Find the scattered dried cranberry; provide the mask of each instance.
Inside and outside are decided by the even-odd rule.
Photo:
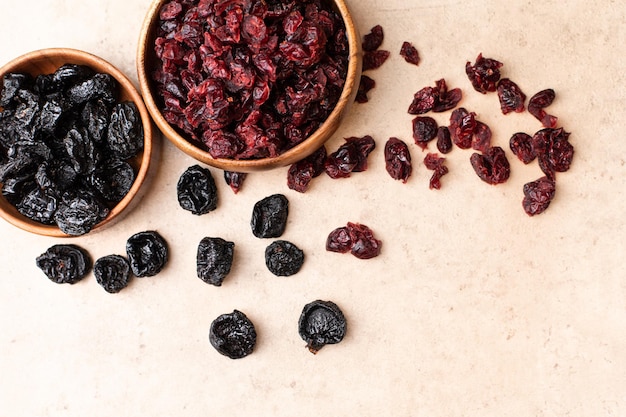
[[[350,251],[352,244],[350,233],[348,227],[340,227],[335,229],[331,232],[327,238],[326,243],[326,250],[331,252],[346,253]]]
[[[482,152],[486,152],[491,146],[491,140],[492,134],[491,130],[488,125],[475,119],[475,126],[472,139],[472,149],[477,150]]]
[[[312,179],[320,175],[324,170],[324,166],[327,156],[326,148],[323,146],[307,157],[291,165],[288,171],[287,180],[287,184],[289,188],[302,193],[306,192]]]
[[[419,65],[420,59],[418,51],[410,42],[404,41],[402,45],[400,50],[400,54],[405,60],[408,63],[416,65]]]
[[[239,192],[247,175],[246,173],[229,171],[225,170],[224,173],[224,179],[226,183],[236,195]]]
[[[449,128],[446,126],[439,126],[437,133],[437,148],[442,154],[446,154],[450,152],[452,148],[453,143],[452,142]]]
[[[406,183],[412,172],[411,156],[407,144],[403,141],[395,137],[390,137],[385,145],[384,153],[386,170],[393,179],[400,180],[404,183]]]
[[[412,123],[413,127],[413,136],[415,143],[423,149],[425,149],[428,142],[434,139],[437,135],[438,127],[437,122],[433,118],[426,116],[418,116],[413,119]]]
[[[537,93],[530,98],[528,106],[528,110],[535,118],[541,122],[544,127],[549,128],[555,128],[557,124],[557,117],[550,115],[543,109],[549,106],[555,98],[555,93],[553,89],[546,89]]]
[[[484,58],[480,52],[473,65],[468,61],[465,68],[466,73],[472,85],[476,91],[484,94],[488,92],[495,92],[497,88],[497,84],[500,79],[500,69],[503,64],[495,59]]]
[[[461,149],[469,149],[472,145],[473,136],[476,126],[475,113],[467,111],[465,108],[461,107],[451,112],[449,129],[452,142]]]
[[[367,135],[363,137],[350,137],[345,139],[345,143],[338,148],[338,150],[328,155],[325,161],[325,172],[333,179],[349,177],[352,172],[361,172],[367,170],[367,159],[369,155],[375,147],[375,141],[371,136]]]
[[[518,158],[521,161],[525,164],[528,164],[533,161],[536,157],[532,144],[532,137],[526,133],[522,132],[519,132],[512,135],[509,142],[510,148],[511,150]]]
[[[471,164],[479,178],[489,184],[499,184],[507,181],[510,175],[510,165],[502,148],[495,146],[490,148],[485,152],[483,154],[475,153],[470,157]]]
[[[368,226],[357,223],[348,222],[346,227],[341,227],[334,230],[329,234],[326,243],[326,250],[335,252],[344,253],[349,251],[356,257],[360,259],[369,259],[378,256],[381,250],[382,242],[374,237],[373,231]]]
[[[369,101],[367,94],[371,89],[375,88],[376,84],[375,80],[374,80],[366,75],[362,74],[360,78],[360,82],[355,99],[356,102],[361,103],[365,103]]]
[[[547,209],[555,195],[555,181],[545,176],[534,181],[525,184],[523,188],[524,197],[522,203],[524,210],[530,217],[541,213]]]
[[[538,159],[539,165],[542,170],[548,178],[554,179],[555,172],[564,172],[568,170],[573,159],[574,149],[569,140],[570,133],[561,128],[544,128],[534,134],[532,138],[532,148]]]
[[[368,34],[364,35],[362,46],[363,51],[375,51],[381,46],[384,39],[384,33],[383,29],[381,25],[377,25],[372,28]]]
[[[497,92],[502,113],[506,115],[511,112],[515,112],[519,113],[524,111],[525,107],[524,103],[527,96],[524,94],[516,83],[507,78],[503,78],[498,83],[497,88]]]
[[[445,79],[438,79],[434,88],[429,86],[423,88],[414,94],[414,98],[408,110],[408,114],[423,114],[429,111],[442,112],[452,109],[459,103],[462,98],[462,92],[458,87],[449,91]]]
[[[435,189],[439,190],[441,187],[441,178],[450,171],[448,169],[444,164],[446,158],[440,157],[436,154],[432,153],[428,153],[424,159],[424,163],[427,169],[434,171],[430,179],[429,184],[429,189]]]
[[[434,87],[426,86],[415,93],[413,100],[408,109],[408,113],[414,115],[424,114],[432,110],[434,106],[437,99],[437,91]]]
[[[362,70],[365,71],[376,69],[383,65],[390,56],[390,52],[386,50],[376,50],[374,51],[368,51],[364,52],[363,57]]]

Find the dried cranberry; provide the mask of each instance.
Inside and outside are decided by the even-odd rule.
[[[224,179],[226,183],[236,195],[239,192],[247,175],[246,173],[240,172],[229,171],[225,170],[224,173]]]
[[[408,113],[413,115],[417,115],[426,113],[432,110],[434,106],[437,99],[436,94],[436,90],[432,87],[428,86],[421,89],[414,94],[413,100],[408,109]]]
[[[329,235],[326,242],[326,250],[334,252],[344,253],[351,252],[351,254],[360,259],[369,259],[377,256],[380,254],[382,242],[374,237],[373,231],[368,226],[357,223],[348,222],[346,226],[334,229]]]
[[[451,112],[449,129],[452,142],[461,149],[467,149],[471,148],[474,131],[476,126],[475,113],[467,111],[465,108],[461,107]]]
[[[374,51],[368,51],[364,52],[363,57],[362,70],[365,71],[376,69],[383,65],[390,56],[390,52],[386,50],[376,50]]]
[[[541,122],[544,127],[549,128],[555,128],[557,124],[557,117],[550,115],[543,109],[549,106],[555,98],[555,93],[553,89],[546,89],[537,93],[530,98],[528,106],[528,110],[535,118]]]
[[[476,120],[473,134],[472,143],[472,149],[477,150],[482,152],[486,152],[491,146],[491,139],[492,135],[491,130],[488,125],[480,121]]]
[[[510,165],[502,148],[496,146],[490,148],[482,154],[474,153],[470,158],[471,164],[479,178],[489,184],[499,184],[507,181],[510,175]]]
[[[287,180],[287,184],[289,188],[302,193],[306,192],[312,179],[320,175],[324,170],[325,161],[327,157],[326,149],[323,145],[316,152],[305,158],[292,164],[288,170]]]
[[[386,170],[393,179],[400,180],[404,183],[406,183],[412,172],[411,156],[407,144],[401,140],[395,137],[390,137],[385,145],[384,153]]]
[[[360,78],[360,82],[355,99],[356,102],[361,103],[365,103],[369,101],[367,94],[371,89],[375,88],[376,84],[374,80],[366,75],[362,74]]]
[[[555,181],[545,176],[534,181],[525,184],[523,188],[524,197],[522,203],[524,211],[530,216],[534,216],[543,212],[548,208],[555,195]]]
[[[425,149],[428,142],[434,139],[437,135],[438,126],[436,121],[432,118],[427,116],[418,116],[413,119],[412,123],[413,127],[413,136],[415,143],[423,149]]]
[[[325,172],[333,179],[349,177],[352,172],[360,172],[367,169],[367,157],[375,147],[375,142],[371,136],[367,135],[363,137],[350,137],[345,139],[345,143],[339,147],[336,151],[328,155],[324,163]]]
[[[440,157],[436,154],[432,153],[428,153],[424,159],[424,163],[427,169],[434,171],[430,179],[429,184],[429,189],[437,189],[437,190],[441,188],[441,178],[450,171],[448,169],[444,164],[446,158]]]
[[[538,159],[539,165],[542,170],[547,177],[553,179],[555,172],[564,172],[568,170],[573,159],[574,149],[568,139],[570,134],[562,128],[555,129],[551,128],[544,128],[534,134],[532,138],[532,148]]]
[[[439,126],[437,133],[437,149],[443,154],[449,153],[452,149],[452,142],[450,132],[448,126]]]
[[[368,34],[364,35],[362,46],[363,51],[375,51],[381,46],[384,39],[384,32],[382,26],[377,25],[372,28]]]
[[[525,164],[528,164],[533,161],[536,157],[532,144],[532,137],[526,133],[522,132],[519,132],[512,135],[509,142],[510,148],[511,150],[518,158],[521,161]]]
[[[471,83],[475,90],[481,93],[494,92],[497,88],[497,84],[500,79],[500,69],[503,64],[495,59],[484,58],[480,52],[473,65],[468,61],[465,68],[466,73]]]
[[[450,90],[448,90],[445,79],[438,79],[436,83],[435,87],[426,86],[414,94],[414,98],[408,110],[408,114],[423,114],[429,111],[442,112],[449,110],[455,107],[462,98],[462,91],[457,88]]]
[[[419,65],[420,59],[418,50],[413,46],[410,42],[404,41],[402,45],[400,50],[400,54],[405,60],[408,63],[416,65]]]
[[[498,83],[497,88],[497,92],[500,104],[500,107],[503,114],[507,114],[511,112],[515,112],[519,113],[524,111],[525,107],[524,103],[527,96],[524,94],[516,83],[507,78],[503,78]]]
[[[332,252],[345,253],[350,251],[352,244],[350,233],[347,227],[340,227],[335,229],[331,232],[327,238],[326,243],[326,250]]]

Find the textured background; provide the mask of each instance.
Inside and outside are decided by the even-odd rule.
[[[156,229],[170,242],[171,260],[160,276],[135,280],[118,295],[106,294],[92,276],[71,287],[49,283],[35,266],[34,259],[49,246],[69,240],[33,236],[0,221],[0,416],[196,416],[200,415],[461,417],[466,416],[626,416],[626,296],[624,207],[626,203],[625,80],[626,7],[621,1],[481,1],[353,0],[348,1],[362,35],[377,23],[384,27],[391,58],[383,67],[368,74],[378,82],[367,104],[356,105],[327,147],[334,151],[347,136],[371,135],[378,141],[367,171],[340,181],[320,176],[305,195],[286,187],[286,168],[250,176],[238,196],[225,186],[220,170],[212,170],[219,186],[219,209],[203,217],[192,216],[177,205],[175,187],[179,174],[195,162],[164,140],[158,173],[140,206],[114,227],[69,241],[87,248],[94,258],[124,251],[125,240],[136,231]],[[478,180],[469,164],[470,151],[455,150],[446,157],[450,170],[440,191],[428,190],[429,171],[421,163],[424,153],[411,143],[415,171],[407,184],[392,181],[385,172],[382,150],[386,139],[393,135],[411,142],[411,116],[405,113],[414,92],[440,78],[465,92],[462,104],[493,129],[494,143],[506,148],[513,171],[508,183],[492,187]],[[0,64],[32,50],[48,47],[71,47],[85,50],[109,60],[136,82],[135,53],[140,27],[150,1],[4,0]],[[496,96],[474,93],[464,73],[464,65],[481,53],[504,62],[503,75],[515,80],[528,95],[552,87],[558,95],[549,112],[559,117],[577,151],[570,171],[557,176],[557,195],[547,212],[530,219],[521,209],[522,185],[541,176],[537,163],[525,167],[508,150],[508,138],[517,131],[535,132],[540,124],[528,114],[501,115]],[[289,278],[273,277],[264,266],[263,251],[269,242],[252,237],[248,224],[255,201],[275,192],[286,193],[292,206],[285,236],[305,250],[307,258],[301,273]],[[346,340],[311,356],[297,333],[297,321],[303,305],[316,298],[333,300],[342,307],[349,322]],[[207,341],[211,320],[235,308],[245,312],[255,323],[259,337],[255,354],[236,362],[219,355]],[[207,286],[195,276],[195,250],[203,236],[218,236],[236,242],[236,262],[222,288]],[[384,243],[381,257],[366,261],[324,251],[326,234],[349,221],[367,223]],[[403,40],[414,42],[423,58],[418,68],[405,63],[397,53]],[[447,124],[449,113],[434,115],[440,124]]]

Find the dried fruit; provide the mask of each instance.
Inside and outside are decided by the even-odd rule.
[[[327,156],[326,148],[323,146],[307,157],[292,164],[288,170],[287,180],[287,184],[289,188],[302,193],[306,192],[312,179],[320,175],[324,172],[324,166]]]
[[[406,183],[412,172],[411,156],[407,144],[401,140],[395,137],[390,137],[385,145],[384,153],[386,170],[393,179],[400,180],[404,183]]]
[[[363,57],[362,70],[367,71],[377,69],[385,63],[390,56],[390,52],[386,50],[377,50],[373,51],[364,51]]]
[[[275,194],[264,198],[256,203],[253,208],[251,223],[250,222],[253,235],[259,238],[275,238],[279,237],[283,234],[286,227],[289,208],[289,201],[283,194]]]
[[[247,173],[230,171],[224,170],[224,179],[226,183],[236,195],[239,192],[243,184],[243,183],[247,176]]]
[[[408,41],[403,41],[400,51],[400,55],[404,58],[406,62],[415,65],[419,65],[420,61],[418,50]]]
[[[347,328],[347,323],[343,313],[339,307],[331,301],[316,300],[305,305],[300,316],[298,324],[298,329],[300,337],[306,342],[306,346],[311,353],[315,354],[326,345],[331,344],[336,344],[342,341],[345,336]]]
[[[574,147],[569,141],[569,137],[570,133],[561,128],[544,128],[534,134],[531,141],[533,151],[537,157],[541,169],[548,178],[554,179],[555,172],[564,172],[569,170],[574,154]]]
[[[370,259],[379,255],[381,251],[382,242],[375,237],[373,232],[368,226],[357,223],[348,222],[346,226],[335,229],[330,233],[326,241],[326,250],[329,251],[343,253],[350,251],[352,255],[360,259]]]
[[[54,220],[62,232],[68,235],[77,236],[82,235],[90,231],[93,227],[106,218],[109,212],[108,207],[96,196],[91,192],[80,189],[76,192],[68,191],[63,194],[56,211],[54,214]]]
[[[71,244],[58,244],[52,246],[36,258],[36,264],[50,280],[58,284],[74,284],[84,278],[90,270],[92,266],[92,262],[91,258],[86,250],[79,246]]]
[[[93,267],[93,271],[97,282],[109,293],[118,293],[127,286],[131,277],[131,272],[130,265],[127,259],[119,255],[107,255],[96,260]]]
[[[493,185],[502,183],[507,181],[510,175],[510,166],[503,149],[497,146],[495,146],[486,150],[483,154],[475,153],[471,155],[470,160],[471,164],[479,178],[485,182]]]
[[[415,93],[413,100],[408,109],[408,114],[423,114],[430,111],[439,112],[443,112],[452,109],[459,103],[462,98],[462,91],[458,87],[449,91],[445,79],[440,79],[435,82],[435,87],[427,86]]]
[[[233,261],[235,243],[217,237],[205,237],[200,241],[197,251],[197,274],[200,279],[206,283],[217,286],[221,286],[226,276],[230,273]]]
[[[413,129],[413,137],[415,142],[422,150],[426,148],[428,143],[429,142],[437,137],[438,126],[436,121],[432,118],[428,116],[418,116],[413,119],[412,123]]]
[[[500,69],[503,64],[497,60],[483,57],[481,52],[472,65],[468,60],[465,68],[466,74],[475,90],[484,94],[488,92],[495,92],[497,88],[497,84],[500,79]]]
[[[342,253],[346,253],[350,251],[352,246],[352,242],[350,234],[348,227],[339,227],[330,232],[327,238],[326,243],[326,250],[332,252]]]
[[[530,216],[534,216],[543,212],[547,209],[555,195],[555,181],[545,176],[533,181],[525,184],[523,188],[524,197],[522,202],[524,211]]]
[[[256,344],[257,335],[254,325],[246,315],[240,311],[234,310],[232,313],[219,315],[211,324],[209,334],[209,340],[211,344],[219,353],[232,359],[240,359],[252,353]]]
[[[437,189],[437,190],[441,188],[441,178],[449,172],[448,168],[444,164],[446,158],[440,157],[436,154],[432,153],[428,153],[424,159],[424,163],[427,169],[434,171],[430,179],[429,184],[429,189]]]
[[[357,93],[355,99],[356,102],[361,103],[365,103],[369,101],[367,94],[371,89],[375,88],[376,84],[375,80],[366,75],[362,74],[360,78],[360,81]]]
[[[328,155],[325,161],[324,168],[326,173],[333,179],[349,177],[352,172],[361,172],[367,170],[367,159],[369,155],[375,148],[375,140],[369,135],[361,137],[350,137],[345,139],[345,143],[340,146],[336,151]]]
[[[384,38],[384,33],[383,29],[381,25],[375,25],[368,34],[364,35],[362,46],[363,51],[374,51],[378,49],[382,45]]]
[[[475,112],[468,112],[465,108],[461,107],[452,111],[450,118],[449,130],[452,141],[455,145],[462,149],[471,149],[473,136],[476,126]]]
[[[511,112],[515,112],[519,113],[525,110],[525,104],[526,95],[524,94],[516,83],[507,78],[502,78],[498,83],[497,88],[497,92],[502,113],[506,115]]]
[[[541,122],[544,127],[549,128],[555,128],[558,120],[557,117],[548,114],[544,109],[550,105],[555,98],[555,93],[553,89],[545,89],[535,94],[529,99],[528,110],[535,118]]]
[[[449,153],[452,149],[452,145],[453,145],[449,129],[447,126],[439,126],[437,133],[437,149],[443,154]]]
[[[169,252],[167,244],[164,238],[157,231],[144,231],[133,235],[126,241],[126,251],[131,268],[132,273],[138,277],[149,277],[158,274],[164,267],[168,260]]]
[[[217,187],[209,169],[198,165],[194,165],[187,168],[179,178],[177,185],[177,193],[179,205],[185,210],[189,211],[195,215],[201,215],[206,214],[216,209],[218,204],[218,198]]]
[[[265,262],[268,269],[271,273],[277,276],[290,276],[296,274],[301,268],[304,262],[304,252],[294,244],[290,242],[282,240],[277,240],[268,245],[265,251]]]
[[[535,151],[533,150],[532,141],[532,137],[526,133],[522,132],[519,132],[512,135],[509,141],[510,149],[518,158],[521,161],[525,164],[528,164],[533,161],[536,157]]]
[[[113,109],[110,116],[110,122],[107,131],[107,140],[109,149],[121,159],[128,159],[134,157],[143,147],[144,140],[143,131],[143,127],[138,109],[133,102],[124,102],[116,105]]]

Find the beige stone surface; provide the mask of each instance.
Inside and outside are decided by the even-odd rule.
[[[369,74],[377,83],[368,103],[355,106],[327,148],[334,150],[348,136],[372,135],[378,141],[367,171],[339,181],[321,175],[304,195],[286,187],[286,169],[251,175],[237,196],[227,188],[218,169],[219,209],[205,216],[193,216],[177,206],[175,185],[181,172],[195,162],[164,140],[159,170],[141,205],[115,226],[92,235],[66,240],[31,235],[1,221],[0,229],[0,416],[289,416],[534,417],[563,416],[598,417],[626,415],[626,288],[624,207],[626,203],[625,80],[626,6],[618,1],[349,0],[349,4],[362,34],[378,23],[385,28],[384,48],[392,52],[388,63]],[[0,63],[44,46],[85,49],[110,61],[136,81],[135,51],[141,23],[150,0],[33,1],[3,0]],[[528,95],[552,87],[558,95],[549,111],[559,117],[577,151],[570,171],[557,175],[557,195],[547,212],[531,219],[521,209],[522,185],[541,176],[536,162],[526,167],[508,151],[508,138],[517,131],[535,132],[540,126],[529,114],[501,115],[496,95],[481,95],[472,90],[463,67],[480,53],[503,61],[503,75],[516,81]],[[411,116],[405,112],[414,92],[442,77],[466,93],[462,103],[493,129],[494,143],[505,148],[513,169],[508,183],[492,187],[478,180],[469,164],[470,151],[455,149],[446,159],[450,170],[440,190],[428,190],[429,173],[422,164],[424,153],[411,142]],[[73,286],[51,284],[35,266],[34,258],[54,243],[71,242],[87,248],[94,258],[124,251],[126,239],[135,232],[157,229],[169,242],[172,256],[164,272],[152,278],[136,279],[118,295],[107,294],[91,276]],[[292,204],[285,237],[306,251],[306,262],[297,276],[274,277],[264,266],[263,253],[268,241],[253,238],[248,224],[254,202],[272,193],[285,193]],[[343,310],[349,323],[345,341],[310,355],[296,331],[301,307],[315,299],[333,299]],[[235,308],[245,312],[257,326],[258,344],[253,355],[236,362],[220,355],[209,345],[208,330],[212,319]],[[220,289],[203,283],[195,276],[195,251],[204,236],[220,236],[236,243],[236,260],[231,274]],[[368,261],[324,251],[326,234],[349,221],[368,224],[383,242],[382,256]],[[391,135],[409,141],[415,168],[407,185],[391,180],[384,169],[383,145]],[[414,42],[423,58],[418,68],[405,63],[397,53],[403,40]],[[433,116],[446,125],[449,113]]]

